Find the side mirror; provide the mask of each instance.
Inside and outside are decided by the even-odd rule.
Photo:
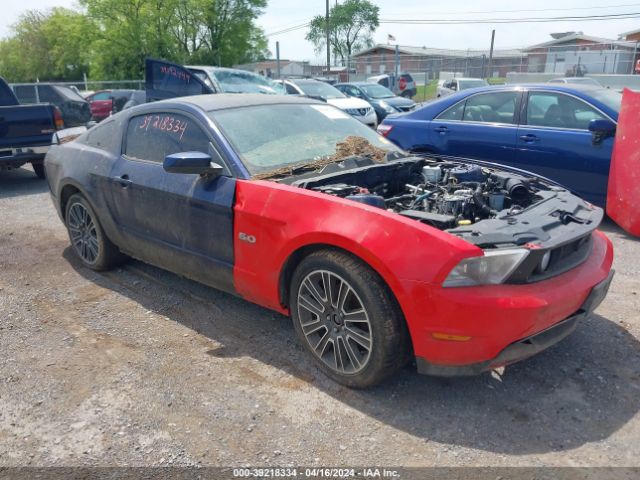
[[[592,139],[593,143],[598,143],[607,138],[615,135],[616,129],[616,124],[611,121],[607,119],[594,119],[590,121],[588,128],[592,135]]]
[[[166,156],[163,165],[164,170],[170,173],[191,174],[218,176],[223,173],[224,167],[212,161],[211,155],[205,153],[194,151],[189,152],[182,152],[173,154]]]

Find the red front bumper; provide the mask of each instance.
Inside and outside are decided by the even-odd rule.
[[[557,277],[536,283],[523,285],[504,285],[456,288],[445,288],[424,284],[408,285],[409,296],[401,301],[411,334],[415,353],[421,371],[432,373],[442,372],[446,374],[477,373],[478,365],[494,366],[494,362],[506,348],[517,342],[540,333],[578,313],[595,286],[606,280],[610,274],[613,257],[613,247],[608,237],[596,230],[590,257],[581,265]],[[455,340],[435,339],[433,333],[441,337],[451,335]]]

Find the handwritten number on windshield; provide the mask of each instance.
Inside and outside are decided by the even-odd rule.
[[[169,133],[177,136],[179,133],[179,138],[181,141],[188,126],[188,122],[185,120],[180,120],[169,116],[149,115],[144,117],[138,128],[147,132],[149,128]]]

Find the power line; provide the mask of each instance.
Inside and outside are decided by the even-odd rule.
[[[308,27],[310,24],[310,22],[306,22],[306,23],[276,31],[264,34],[267,38],[268,37],[282,34]]]
[[[386,18],[379,21],[380,24],[433,25],[454,25],[477,24],[529,23],[547,23],[577,21],[593,21],[616,20],[633,19],[640,18],[640,12],[629,12],[631,13],[610,14],[578,16],[536,17],[504,18],[476,19],[448,19],[444,18],[438,19],[392,19]],[[309,27],[311,22],[307,22],[264,34],[267,37],[276,36]]]
[[[546,23],[576,21],[591,21],[616,20],[640,18],[640,12],[633,12],[633,13],[580,16],[547,17],[529,18],[505,18],[483,19],[381,19],[380,24],[412,24],[427,25],[442,24],[446,25],[469,24],[508,23]]]
[[[637,2],[632,4],[605,5],[586,7],[556,8],[534,9],[497,10],[489,11],[484,10],[482,11],[464,11],[460,12],[454,11],[431,11],[430,14],[454,14],[458,15],[477,14],[511,13],[526,13],[535,12],[558,11],[590,10],[593,9],[605,9],[629,7],[633,7],[640,6]],[[393,16],[406,15],[406,13],[388,13],[385,15]]]

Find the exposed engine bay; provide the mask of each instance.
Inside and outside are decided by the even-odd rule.
[[[555,225],[574,223],[586,232],[595,229],[602,217],[602,212],[560,187],[543,182],[536,178],[482,165],[416,157],[399,158],[380,164],[363,157],[354,156],[325,166],[320,170],[280,180],[281,182],[381,208],[460,236],[475,244],[489,247],[504,244],[521,244],[533,241],[542,242],[549,239],[549,230]]]

